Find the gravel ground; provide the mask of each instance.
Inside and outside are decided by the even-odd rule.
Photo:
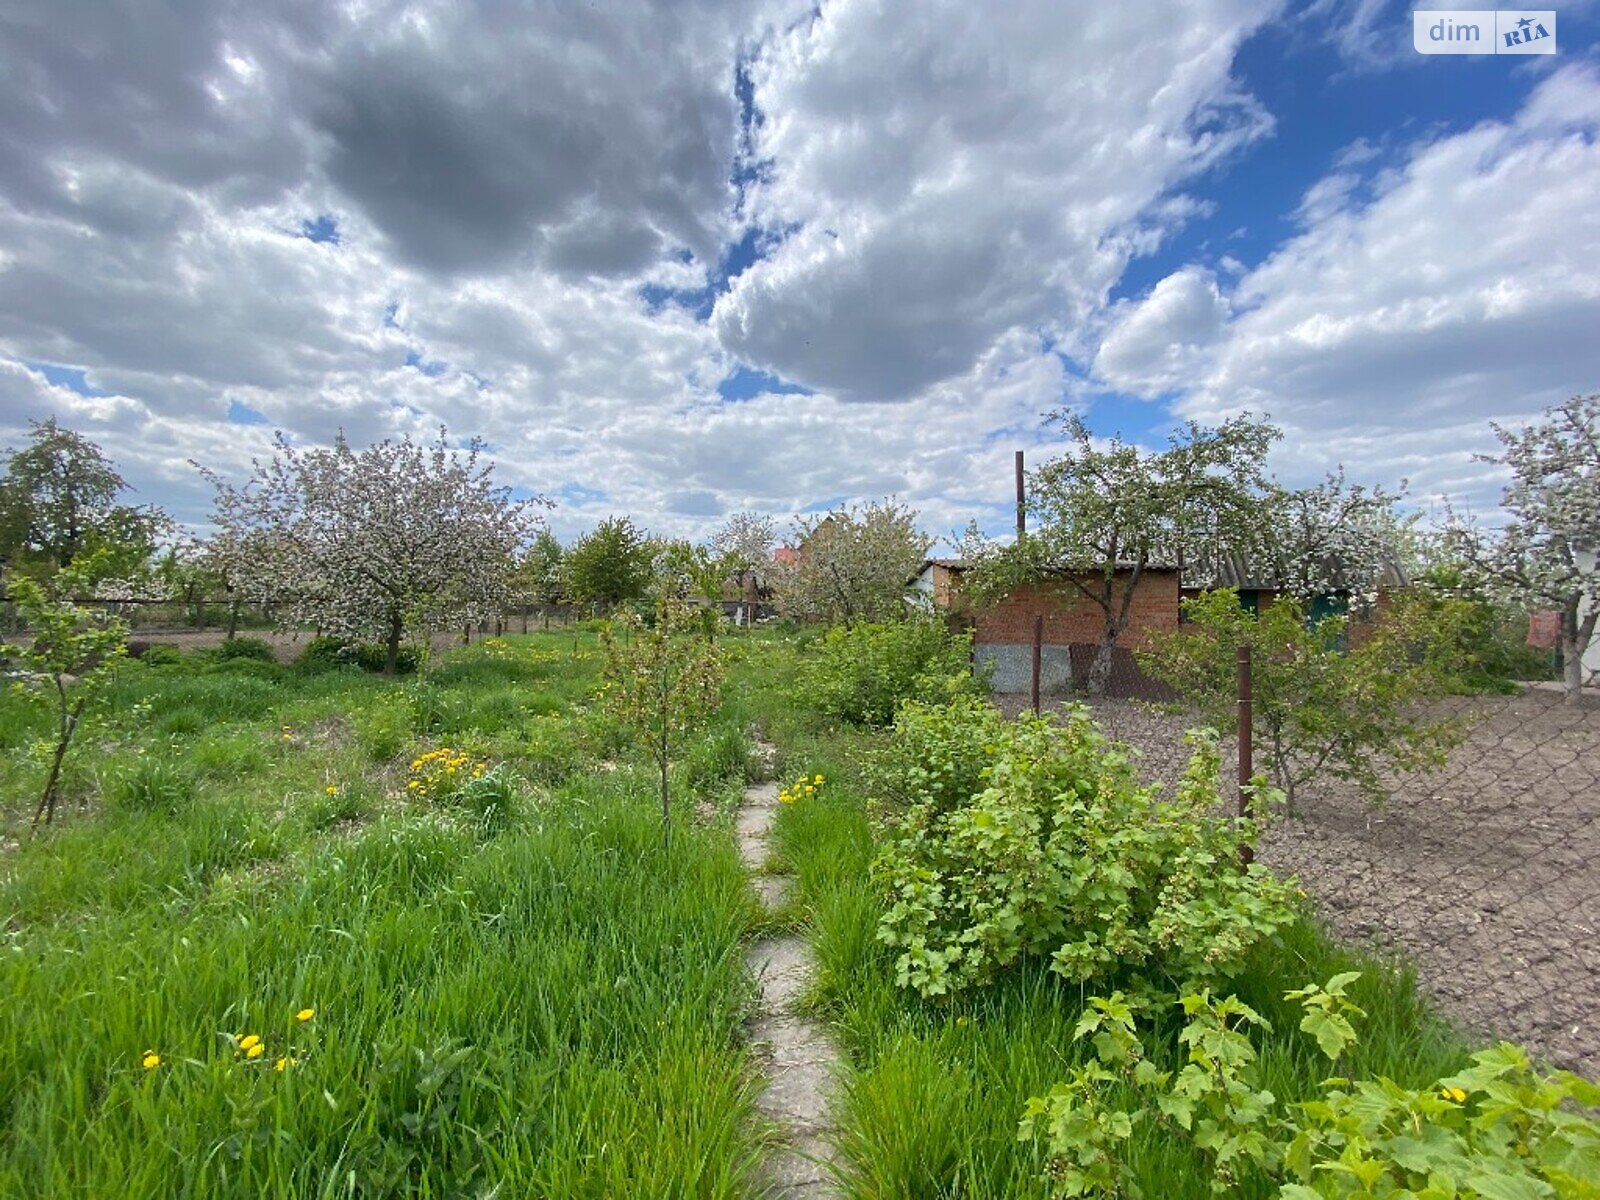
[[[1299,814],[1276,822],[1262,846],[1262,861],[1301,878],[1336,933],[1347,940],[1403,954],[1416,964],[1422,985],[1451,1017],[1479,1035],[1507,1038],[1529,1046],[1558,1064],[1600,1079],[1600,701],[1566,707],[1557,692],[1532,689],[1518,696],[1453,699],[1437,706],[1472,720],[1471,734],[1438,772],[1396,780],[1389,803],[1376,809],[1353,788],[1339,783],[1311,784],[1298,800]],[[1095,713],[1107,731],[1137,751],[1143,773],[1151,780],[1176,780],[1186,756],[1180,739],[1186,721],[1131,700],[1097,703]],[[1024,697],[997,697],[1009,712],[1024,706]],[[1232,745],[1224,747],[1227,778],[1235,771]]]

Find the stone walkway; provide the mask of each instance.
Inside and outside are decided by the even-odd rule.
[[[797,1011],[815,969],[807,940],[792,933],[759,937],[748,946],[744,961],[759,987],[759,1002],[750,1029],[753,1046],[767,1078],[756,1107],[779,1131],[760,1171],[761,1195],[772,1200],[823,1200],[841,1195],[830,1168],[834,1155],[828,1109],[839,1054],[822,1025]],[[747,787],[737,826],[740,854],[768,911],[782,907],[793,884],[792,877],[760,874],[767,859],[770,827],[778,805],[778,785],[771,783]]]

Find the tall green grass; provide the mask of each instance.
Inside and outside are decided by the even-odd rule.
[[[750,997],[739,949],[753,906],[732,842],[722,825],[683,821],[668,847],[661,836],[650,779],[584,705],[594,683],[593,638],[507,638],[511,651],[461,650],[423,680],[387,681],[356,672],[230,672],[203,661],[125,671],[80,746],[86,793],[60,827],[0,858],[0,995],[0,1196],[252,1197],[391,1196],[746,1196],[759,1141],[740,1023]],[[456,804],[413,803],[403,789],[408,754],[441,743],[473,746],[502,764]],[[743,772],[742,718],[726,716],[690,752],[678,784],[717,793]],[[34,768],[24,754],[0,762],[0,779],[26,787]],[[26,741],[32,717],[6,708],[0,726]],[[237,1037],[261,1036],[261,1058],[241,1057]]]

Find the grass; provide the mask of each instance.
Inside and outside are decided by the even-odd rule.
[[[1080,1054],[1071,1036],[1085,996],[1037,965],[952,1002],[926,1002],[895,985],[891,958],[874,938],[882,904],[869,879],[874,840],[858,765],[881,735],[824,725],[804,696],[804,639],[761,634],[728,637],[729,698],[673,769],[679,832],[664,846],[650,773],[591,705],[598,663],[593,636],[567,633],[501,639],[450,654],[419,676],[393,682],[346,668],[317,673],[196,653],[173,665],[123,669],[73,754],[63,824],[36,841],[20,836],[43,765],[32,746],[47,730],[37,710],[0,693],[0,794],[12,797],[1,869],[0,1195],[169,1197],[748,1196],[763,1141],[741,1026],[752,993],[739,948],[754,929],[796,922],[808,928],[820,962],[813,998],[848,1056],[839,1119],[851,1197],[1043,1197],[1037,1151],[1015,1139],[1023,1102],[1063,1078]],[[1356,966],[1365,972],[1354,998],[1369,1011],[1359,1048],[1341,1068],[1421,1084],[1459,1066],[1467,1048],[1427,1010],[1407,972],[1336,948],[1308,918],[1245,972],[1236,989],[1274,1024],[1261,1049],[1266,1086],[1288,1101],[1307,1096],[1327,1071],[1281,993]],[[823,773],[827,785],[778,812],[773,858],[799,878],[791,904],[770,918],[756,911],[725,820],[757,767],[746,732],[755,724],[779,747],[778,778]],[[1195,1154],[1146,1125],[1134,1140],[1135,1175],[1147,1196],[1209,1197],[1211,1180]],[[446,805],[407,798],[410,759],[442,745],[497,764],[467,795]],[[1155,1056],[1173,1062],[1175,1027],[1150,1038]],[[259,1060],[238,1054],[243,1034],[264,1039]]]
[[[825,725],[808,710],[797,653],[780,647],[767,656],[762,676],[747,682],[753,713],[779,748],[786,772],[822,772],[830,786],[779,811],[774,830],[775,850],[798,875],[797,902],[808,919],[819,963],[814,1005],[833,1025],[848,1059],[839,1123],[842,1131],[847,1195],[865,1200],[905,1197],[1023,1198],[1048,1196],[1040,1155],[1016,1136],[1024,1102],[1062,1080],[1081,1056],[1072,1034],[1086,996],[1039,964],[1012,973],[999,984],[947,1002],[927,1002],[895,984],[892,955],[874,939],[882,905],[868,878],[874,846],[859,769],[862,756],[884,735]],[[1329,1070],[1282,993],[1354,968],[1365,974],[1351,996],[1368,1012],[1359,1046],[1341,1064],[1341,1071],[1384,1075],[1417,1087],[1465,1064],[1469,1048],[1421,999],[1408,969],[1336,947],[1308,917],[1250,964],[1233,989],[1272,1022],[1273,1033],[1259,1041],[1264,1083],[1287,1102],[1309,1097]],[[1137,1133],[1130,1154],[1136,1181],[1148,1197],[1176,1198],[1213,1196],[1211,1174],[1194,1153],[1147,1124]],[[1159,1066],[1178,1066],[1175,1021],[1148,1041]],[[1247,1184],[1231,1195],[1267,1196],[1275,1189]]]
[[[259,662],[220,663],[200,654],[173,666],[124,668],[76,750],[69,807],[59,828],[0,857],[0,991],[0,1196],[744,1196],[759,1143],[740,1023],[751,993],[739,957],[753,902],[715,800],[735,793],[746,759],[740,715],[721,716],[691,750],[678,782],[701,786],[701,815],[663,845],[650,778],[628,756],[625,740],[587,707],[597,665],[592,637],[517,637],[455,653],[425,677],[396,683],[346,669],[311,675]],[[404,782],[410,756],[446,744],[501,763],[458,805],[408,802]],[[27,749],[43,726],[10,695],[0,698],[0,787],[12,798],[8,837],[18,839],[40,763]],[[262,1037],[261,1058],[240,1056],[237,1037]]]

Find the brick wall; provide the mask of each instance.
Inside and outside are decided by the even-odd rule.
[[[1035,616],[1044,613],[1044,643],[1054,645],[1101,642],[1104,634],[1104,611],[1066,582],[1052,582],[1025,586],[975,617],[975,643],[1010,645],[1031,644]],[[1131,651],[1144,645],[1151,630],[1174,630],[1178,627],[1179,590],[1177,573],[1168,571],[1143,572],[1135,589],[1127,627],[1118,643]],[[1120,572],[1114,600],[1119,605],[1130,573]]]

